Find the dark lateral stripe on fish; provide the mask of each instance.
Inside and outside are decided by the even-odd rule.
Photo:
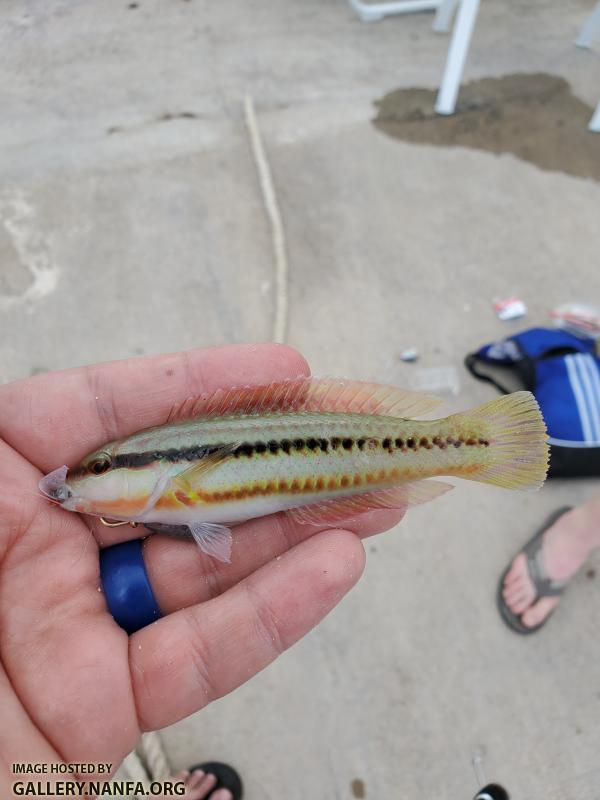
[[[165,460],[171,462],[199,460],[221,449],[224,444],[200,445],[184,448],[171,448],[167,450],[155,450],[136,453],[135,452],[119,454],[111,458],[111,469],[126,468],[141,468],[157,461]],[[69,477],[78,477],[86,474],[88,470],[85,466],[69,471]]]
[[[470,446],[489,446],[489,441],[483,438],[445,437],[437,436],[431,438],[424,436],[418,437],[377,439],[372,437],[351,438],[347,437],[318,438],[271,440],[266,442],[242,443],[232,453],[233,457],[248,456],[267,453],[277,454],[281,451],[287,454],[307,449],[313,451],[319,450],[325,453],[338,450],[350,450],[356,445],[362,452],[365,447],[381,447],[391,453],[398,449],[403,452],[414,451],[424,448],[429,450],[434,448],[445,449],[449,446],[459,447],[463,444]],[[197,445],[190,447],[119,454],[112,459],[111,468],[140,468],[157,461],[177,462],[182,461],[197,461],[218,451],[226,445],[224,443],[207,445]],[[86,467],[70,471],[71,476],[76,477],[86,473]]]
[[[112,468],[115,469],[123,467],[135,468],[142,467],[157,461],[179,462],[180,461],[194,461],[199,460],[216,452],[225,446],[223,444],[217,444],[213,445],[196,445],[191,447],[181,448],[171,448],[167,450],[155,450],[136,453],[126,453],[115,456],[112,460]]]

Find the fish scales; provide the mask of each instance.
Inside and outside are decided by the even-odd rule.
[[[397,419],[328,414],[304,418],[300,415],[284,415],[264,419],[260,426],[250,425],[244,420],[233,420],[222,425],[218,432],[206,430],[207,426],[196,426],[195,435],[190,431],[189,438],[205,445],[239,443],[237,450],[205,476],[200,493],[192,494],[191,500],[205,504],[220,504],[234,500],[240,501],[256,495],[278,495],[277,507],[284,508],[291,502],[296,503],[299,492],[326,497],[355,492],[357,487],[372,489],[395,482],[444,473],[449,469],[458,472],[486,462],[487,446],[483,430],[450,431],[449,426],[438,423],[403,421]],[[180,501],[171,493],[172,508]]]

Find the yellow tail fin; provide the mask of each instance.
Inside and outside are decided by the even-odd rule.
[[[546,427],[537,401],[530,392],[522,391],[504,396],[470,411],[455,415],[460,424],[469,423],[477,430],[481,430],[489,442],[488,463],[470,476],[472,480],[498,485],[508,489],[538,490],[543,484],[547,474],[549,453]]]

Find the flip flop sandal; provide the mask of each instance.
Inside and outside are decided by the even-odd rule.
[[[231,793],[234,800],[242,800],[243,794],[243,785],[240,776],[234,768],[227,764],[220,762],[205,762],[188,768],[191,774],[196,770],[201,770],[205,773],[214,775],[218,780],[207,800],[210,800],[212,793],[221,788],[228,789]]]
[[[488,784],[479,791],[473,800],[510,800],[508,792],[503,787],[498,784]]]
[[[553,512],[543,525],[519,552],[525,554],[528,572],[536,592],[532,605],[541,598],[559,596],[563,592],[568,581],[554,581],[546,573],[543,561],[542,548],[542,539],[544,534],[562,515],[571,510],[571,507],[563,507]],[[532,627],[525,626],[521,621],[520,616],[513,613],[505,603],[502,592],[505,578],[515,558],[513,558],[501,576],[497,591],[497,605],[502,619],[511,630],[523,635],[528,635],[535,632],[544,626],[553,612],[549,613],[541,623]]]

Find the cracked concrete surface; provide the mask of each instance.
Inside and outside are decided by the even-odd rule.
[[[448,40],[430,33],[431,15],[419,14],[362,25],[341,0],[258,0],[253,5],[225,0],[140,0],[135,10],[124,0],[99,3],[4,0],[0,12],[3,112],[0,128],[3,185],[0,197],[0,380],[98,360],[226,342],[269,339],[273,321],[273,267],[270,236],[243,123],[242,97],[254,95],[287,233],[290,268],[290,342],[307,354],[315,372],[409,384],[419,368],[452,364],[461,372],[462,392],[446,404],[447,411],[487,400],[491,390],[470,380],[460,365],[466,351],[527,324],[545,324],[547,310],[565,299],[600,299],[599,183],[558,173],[547,173],[510,155],[395,141],[374,129],[374,101],[393,89],[437,86]],[[471,797],[477,787],[470,759],[481,750],[486,776],[504,783],[515,798],[594,798],[600,781],[597,759],[600,695],[595,666],[600,655],[596,621],[600,605],[598,581],[579,576],[545,631],[523,640],[502,627],[495,609],[496,581],[507,560],[551,508],[589,497],[595,484],[555,482],[535,496],[464,484],[434,504],[414,510],[396,530],[366,543],[369,561],[362,583],[318,629],[245,687],[163,733],[174,767],[214,758],[230,760],[242,770],[250,798],[350,798],[361,781],[366,798]],[[513,2],[483,2],[466,73],[468,79],[538,71],[566,78],[576,96],[592,107],[597,103],[600,51],[578,51],[572,43],[592,0]],[[493,297],[519,293],[531,308],[526,322],[503,326],[492,314]],[[422,355],[416,366],[400,363],[399,352],[415,345]]]

